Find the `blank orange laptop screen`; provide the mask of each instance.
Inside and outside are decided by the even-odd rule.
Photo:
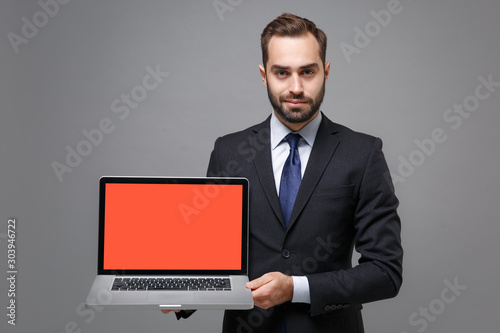
[[[186,184],[129,184],[111,183],[106,185],[103,269],[113,270],[240,270],[242,253],[242,185]]]

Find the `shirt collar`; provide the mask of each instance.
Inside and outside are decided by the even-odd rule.
[[[270,124],[271,134],[271,149],[275,149],[283,140],[285,136],[292,132],[289,128],[284,125],[276,116],[274,112],[272,113]],[[322,113],[318,112],[317,116],[312,120],[298,132],[310,147],[313,147],[317,132],[319,128],[322,118]]]

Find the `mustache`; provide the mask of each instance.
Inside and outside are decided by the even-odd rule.
[[[279,98],[280,102],[282,103],[288,100],[297,100],[303,102],[311,103],[311,105],[314,101],[312,98],[308,97],[307,97],[303,94],[287,94],[289,95],[281,96]]]

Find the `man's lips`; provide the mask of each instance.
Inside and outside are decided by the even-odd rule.
[[[291,99],[293,100],[286,100],[285,102],[291,105],[297,106],[302,105],[307,103],[307,101],[301,100],[295,100]]]

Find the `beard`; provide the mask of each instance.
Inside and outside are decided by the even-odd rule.
[[[272,94],[268,84],[267,88],[268,96],[273,109],[286,121],[290,123],[301,123],[309,121],[318,111],[323,100],[325,92],[325,82],[323,82],[322,88],[315,98],[307,97],[303,94],[290,94],[283,96],[276,96]],[[285,105],[286,100],[290,100],[292,99],[299,100],[305,102],[307,105],[295,108]]]

